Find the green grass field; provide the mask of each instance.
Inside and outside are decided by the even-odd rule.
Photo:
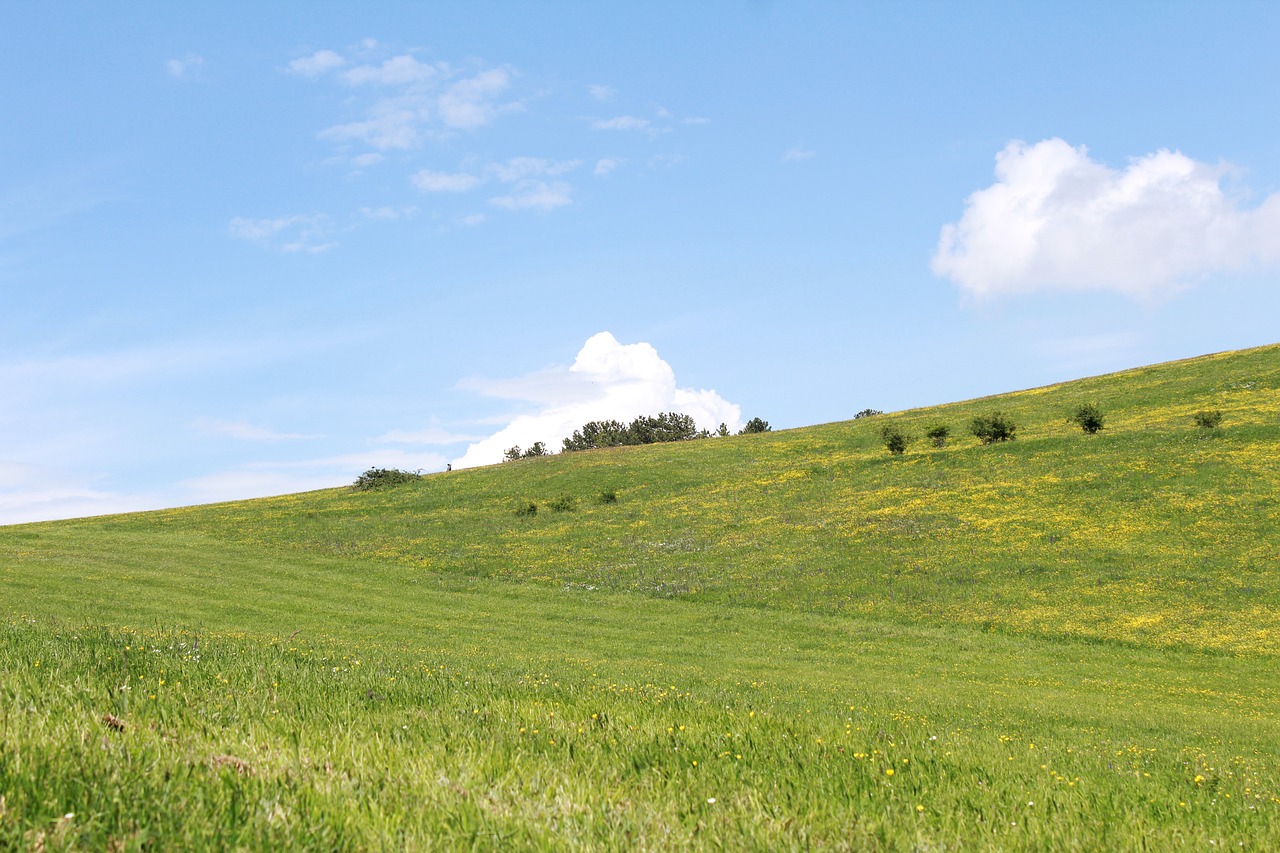
[[[381,492],[338,490],[170,511],[0,528],[0,849],[658,849],[1051,850],[1280,849],[1280,346],[1162,365],[981,400],[775,433],[561,455],[439,475]],[[964,432],[969,418],[998,408],[1018,422],[1017,441],[984,447]],[[1107,414],[1107,429],[1091,437],[1066,421],[1073,407],[1092,400]],[[903,457],[889,455],[878,433],[889,422],[916,436]],[[1195,411],[1221,410],[1220,429],[1197,429]],[[953,431],[945,448],[921,436],[940,421]]]

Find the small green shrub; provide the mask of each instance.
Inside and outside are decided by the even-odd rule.
[[[534,501],[522,500],[517,502],[515,510],[516,515],[522,517],[528,517],[537,515],[537,505]]]
[[[598,501],[602,504],[613,504],[618,502],[618,496],[616,490],[612,489],[608,489],[598,494]]]
[[[1206,410],[1197,412],[1193,417],[1195,424],[1200,428],[1205,431],[1216,429],[1220,426],[1223,418],[1222,412],[1218,410]]]
[[[1094,435],[1104,428],[1104,416],[1096,405],[1091,402],[1080,406],[1069,416],[1068,421],[1079,425],[1086,434]]]
[[[755,417],[748,421],[738,435],[761,433],[772,431],[769,423],[761,418]]]
[[[880,433],[887,449],[893,455],[900,455],[904,453],[911,438],[897,425],[891,423],[882,427]]]
[[[576,507],[576,500],[572,495],[564,494],[550,501],[548,505],[553,512],[566,512],[573,511]]]
[[[944,447],[950,435],[950,429],[948,425],[944,424],[936,424],[928,429],[925,434],[932,442],[935,447]]]
[[[867,408],[856,413],[853,417],[854,420],[883,414],[882,411],[871,408]]]
[[[354,490],[365,491],[391,487],[418,480],[423,477],[420,471],[411,472],[393,468],[387,468],[371,467],[359,476],[353,485]]]
[[[970,424],[970,432],[979,439],[982,444],[986,445],[1015,439],[1016,424],[1006,415],[998,410],[989,414],[974,417]]]

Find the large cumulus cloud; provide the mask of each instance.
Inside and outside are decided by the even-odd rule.
[[[741,409],[712,390],[678,388],[674,371],[649,343],[622,344],[609,332],[601,332],[588,339],[570,367],[549,370],[513,380],[472,380],[467,387],[490,396],[534,403],[534,411],[517,415],[497,433],[471,444],[453,466],[466,467],[501,462],[504,450],[515,445],[526,447],[540,440],[553,449],[559,449],[562,440],[588,421],[613,419],[625,422],[638,416],[673,410],[691,416],[700,427],[713,430],[722,422],[734,430],[741,426]]]
[[[1253,207],[1223,188],[1230,171],[1227,166],[1198,162],[1177,151],[1161,150],[1132,160],[1123,170],[1092,160],[1084,146],[1075,147],[1055,137],[1031,145],[1014,141],[996,156],[995,183],[968,196],[961,220],[943,227],[932,265],[935,273],[951,280],[973,296],[983,297],[1045,290],[1111,290],[1146,299],[1212,274],[1280,262],[1280,194],[1272,194]]]

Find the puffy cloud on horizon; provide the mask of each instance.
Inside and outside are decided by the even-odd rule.
[[[1179,152],[1164,150],[1133,159],[1125,169],[1116,169],[1090,158],[1084,146],[1074,147],[1057,137],[1032,144],[1012,141],[996,156],[995,183],[968,196],[961,221],[943,226],[931,269],[974,296],[983,297],[1048,290],[1111,290],[1146,299],[1174,290],[1208,274],[1280,262],[1280,194],[1273,194],[1251,209],[1222,188],[1228,167],[1197,162]]]
[[[266,461],[253,463],[234,469],[188,479],[177,484],[178,503],[187,504],[249,499],[338,487],[351,484],[361,472],[371,467],[399,468],[405,470],[439,471],[445,467],[446,459],[441,454],[432,452],[409,452],[399,449],[375,448],[367,451],[314,459],[291,461]],[[167,505],[177,505],[172,500]]]
[[[78,470],[0,460],[0,525],[16,524],[66,518],[75,518],[135,511],[149,508],[155,504],[150,496],[126,495],[98,488]]]
[[[540,440],[553,450],[559,450],[562,440],[589,421],[614,419],[625,422],[639,416],[673,410],[693,417],[699,427],[713,430],[722,422],[735,430],[741,426],[741,409],[712,390],[678,388],[674,371],[649,343],[622,344],[609,332],[600,332],[587,340],[571,366],[543,371],[514,380],[472,380],[461,385],[488,396],[534,403],[537,411],[516,416],[498,432],[473,444],[453,463],[458,469],[501,462],[504,450],[516,444],[525,448]]]

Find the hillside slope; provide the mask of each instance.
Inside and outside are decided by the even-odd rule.
[[[1280,653],[1280,477],[1280,345],[1210,356],[973,401],[768,434],[567,454],[433,476],[389,491],[360,493],[342,489],[245,502],[0,530],[6,584],[14,591],[41,586],[23,566],[46,564],[61,549],[88,565],[103,537],[129,535],[134,550],[181,553],[192,535],[254,548],[259,555],[304,554],[346,561],[360,577],[425,584],[442,577],[481,577],[573,588],[933,623],[971,624],[1004,630],[1239,651]],[[1018,424],[1016,441],[983,447],[965,431],[970,418],[1001,409]],[[1106,413],[1106,429],[1090,437],[1065,419],[1073,407],[1090,400]],[[886,453],[878,429],[892,421],[916,437],[902,458]],[[1223,426],[1211,433],[1196,428],[1191,416],[1204,408],[1223,412]],[[953,437],[940,449],[921,436],[933,423],[949,423]],[[515,507],[533,500],[540,508],[534,517],[520,517]],[[549,508],[558,497],[574,505],[568,512]],[[604,491],[616,491],[617,503],[600,503]]]
[[[438,475],[381,492],[345,489],[161,512],[0,528],[0,849],[695,849],[1012,850],[1278,849],[1280,842],[1280,692],[1274,674],[1280,634],[1280,346],[1162,365],[981,400],[770,434],[578,453]],[[1019,424],[1016,442],[982,447],[964,431],[970,417],[999,408]],[[1107,413],[1107,429],[1087,437],[1065,417],[1086,400]],[[895,422],[918,438],[900,458],[886,453],[878,429]],[[952,426],[952,442],[938,449],[918,437],[939,421]],[[1222,410],[1222,428],[1205,432],[1191,422],[1199,409]]]

